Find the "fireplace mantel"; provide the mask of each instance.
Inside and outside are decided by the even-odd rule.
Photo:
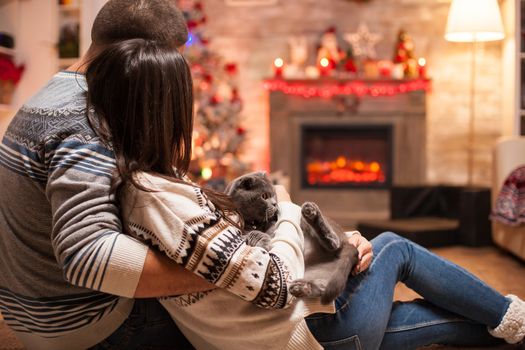
[[[270,141],[271,171],[282,171],[291,178],[291,195],[295,202],[314,201],[318,203],[325,213],[349,227],[357,220],[388,218],[389,198],[388,189],[376,189],[304,188],[301,184],[301,171],[300,167],[301,157],[301,125],[335,126],[356,125],[390,125],[393,129],[393,170],[392,185],[411,185],[424,183],[426,175],[426,91],[420,90],[393,94],[389,96],[353,95],[340,95],[328,98],[314,97],[307,98],[296,94],[287,94],[278,90],[269,92],[270,116]],[[351,81],[327,79],[314,80],[285,81],[320,88],[333,84],[344,84]],[[373,83],[377,82],[393,84],[401,84],[407,81],[391,81],[375,80],[363,82]]]

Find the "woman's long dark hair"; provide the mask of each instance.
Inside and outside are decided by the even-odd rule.
[[[183,182],[183,177],[187,172],[191,158],[193,122],[193,87],[190,69],[186,61],[176,48],[158,44],[153,41],[141,39],[133,39],[109,45],[88,64],[86,74],[88,89],[88,108],[94,109],[94,113],[89,113],[89,121],[102,140],[114,149],[118,173],[112,186],[118,201],[123,184],[130,183],[142,190],[151,191],[137,182],[133,174],[140,171],[156,174],[174,182]],[[224,194],[202,188],[219,210],[226,214],[234,212],[231,200]]]

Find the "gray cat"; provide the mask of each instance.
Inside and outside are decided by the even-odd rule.
[[[302,205],[301,227],[305,238],[305,274],[303,279],[299,279],[292,282],[289,289],[290,293],[297,297],[320,297],[323,304],[327,304],[333,301],[344,289],[352,269],[358,261],[358,253],[356,248],[349,243],[342,228],[333,221],[323,216],[317,205],[311,202],[307,202]],[[264,172],[256,172],[239,177],[230,183],[226,188],[226,192],[233,200],[245,223],[246,241],[248,245],[262,247],[269,251],[270,241],[273,236],[278,213],[276,193],[270,180]]]

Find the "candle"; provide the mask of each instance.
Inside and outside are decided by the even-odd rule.
[[[284,65],[284,60],[281,58],[276,58],[274,61],[274,70],[275,78],[282,78]]]
[[[398,64],[394,64],[391,73],[391,77],[394,79],[403,79],[404,77],[404,71],[405,69],[404,64],[400,63],[396,63]]]
[[[426,77],[426,59],[424,58],[419,58],[418,63],[418,70],[419,78],[425,79]]]
[[[329,76],[332,69],[331,68],[331,64],[329,59],[325,57],[324,57],[320,59],[319,63],[319,67],[320,75],[323,76]]]
[[[364,64],[365,77],[372,79],[376,79],[379,77],[380,73],[378,62],[374,60],[366,60]]]

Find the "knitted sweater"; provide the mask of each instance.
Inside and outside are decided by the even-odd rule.
[[[115,165],[113,152],[103,145],[90,127],[86,117],[85,78],[81,75],[63,72],[56,74],[48,84],[22,107],[12,121],[0,146],[0,310],[6,322],[28,349],[84,349],[94,345],[113,333],[127,317],[133,305],[132,298],[141,274],[148,248],[142,243],[122,233],[119,211],[110,195],[110,182]]]
[[[140,183],[153,191],[147,192],[128,185],[122,199],[122,220],[129,227],[131,235],[151,243],[180,265],[221,288],[210,291],[160,299],[181,330],[197,349],[207,350],[284,349],[323,349],[309,331],[303,317],[315,312],[334,312],[334,305],[322,306],[318,300],[296,301],[287,290],[290,281],[304,276],[303,239],[302,232],[298,226],[300,221],[300,208],[292,203],[280,203],[280,217],[270,251],[246,245],[238,229],[228,223],[215,208],[199,188],[186,184],[172,182],[143,172],[137,176]]]

